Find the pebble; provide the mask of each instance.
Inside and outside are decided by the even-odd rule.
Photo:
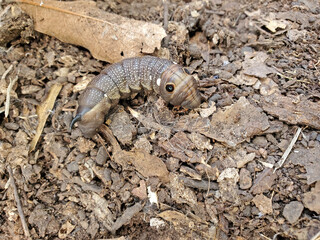
[[[12,130],[18,130],[19,129],[19,125],[17,123],[9,122],[7,123],[4,124],[4,125],[7,129]]]
[[[108,155],[104,146],[101,146],[98,151],[96,158],[96,160],[97,164],[102,165],[104,165],[106,162]]]
[[[266,148],[268,144],[268,142],[266,138],[262,136],[257,136],[259,137],[255,137],[253,140],[253,144],[254,144],[262,148]]]
[[[285,206],[283,212],[283,216],[292,224],[296,222],[299,218],[303,210],[303,204],[297,201],[293,201],[291,202]]]
[[[239,184],[240,182],[240,188],[243,189],[249,189],[252,185],[252,180],[250,172],[247,169],[243,168],[240,171],[240,179]]]

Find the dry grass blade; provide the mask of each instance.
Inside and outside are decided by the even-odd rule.
[[[46,122],[47,119],[54,105],[56,99],[62,87],[62,85],[60,84],[56,84],[51,87],[51,88],[49,93],[45,101],[40,105],[39,105],[37,109],[38,119],[39,122],[37,128],[36,133],[30,144],[30,148],[29,150],[30,152],[34,150],[37,143],[39,139]]]
[[[281,158],[279,162],[279,166],[275,168],[274,173],[277,169],[281,168],[291,151],[293,147],[299,136],[302,129],[299,127],[295,134],[295,135],[290,143],[288,147]]]
[[[33,18],[35,29],[40,32],[46,34],[56,37],[62,41],[82,46],[90,50],[90,51],[95,58],[113,63],[129,57],[142,56],[144,52],[149,54],[154,52],[155,48],[160,48],[162,39],[166,36],[165,31],[161,26],[146,22],[130,19],[114,14],[108,13],[96,7],[94,2],[88,1],[65,2],[48,0],[44,2],[37,0],[17,0],[20,4],[22,9],[28,13]]]
[[[18,80],[18,76],[16,76],[12,81],[10,78],[10,82],[8,86],[7,91],[5,106],[5,117],[7,118],[9,114],[10,104],[10,93],[12,89],[12,88],[17,80]]]
[[[30,239],[30,233],[28,227],[23,211],[17,187],[15,183],[12,169],[10,165],[8,165],[7,169],[9,173],[10,179],[11,180],[9,180],[13,189],[15,199],[17,207],[21,222],[25,235],[27,239]]]

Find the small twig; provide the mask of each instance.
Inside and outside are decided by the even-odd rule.
[[[18,76],[16,76],[12,81],[10,78],[10,82],[8,86],[7,91],[5,106],[5,117],[7,118],[9,114],[10,104],[10,97],[11,99],[10,93],[15,83],[18,79]]]
[[[320,230],[319,232],[315,234],[312,238],[309,239],[311,240],[319,240],[320,238]]]
[[[12,70],[13,66],[14,65],[10,65],[10,66],[3,74],[1,78],[2,81],[5,80],[6,77],[8,73]]]
[[[281,158],[279,162],[279,164],[274,170],[274,172],[281,167],[282,167],[282,166],[286,160],[291,151],[299,136],[302,129],[299,127],[294,136],[288,147]]]
[[[163,12],[163,17],[164,19],[163,26],[167,34],[168,32],[168,0],[162,0],[164,9]],[[169,43],[169,39],[167,35],[164,40],[164,46],[167,47]]]
[[[115,137],[114,138],[112,131],[104,124],[99,127],[99,131],[107,141],[109,141],[112,146],[114,151],[117,152],[121,151],[121,148]]]
[[[22,209],[21,202],[19,197],[18,190],[15,183],[12,170],[10,166],[11,165],[8,165],[7,170],[8,170],[10,179],[9,180],[13,189],[14,193],[14,195],[18,211],[21,221],[22,225],[25,235],[29,240],[30,236],[30,235],[27,223]]]
[[[202,180],[196,180],[181,176],[181,177],[178,178],[182,181],[184,181],[183,182],[185,186],[197,189],[204,190],[218,190],[219,188],[217,183],[215,182],[208,181]]]

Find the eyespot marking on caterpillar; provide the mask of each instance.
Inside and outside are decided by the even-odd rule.
[[[166,86],[166,91],[170,93],[172,93],[174,91],[175,87],[175,85],[171,83],[168,83]]]

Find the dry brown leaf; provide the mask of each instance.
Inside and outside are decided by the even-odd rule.
[[[312,102],[306,97],[302,95],[298,96],[284,96],[278,93],[271,94],[273,95],[263,97],[261,102],[263,110],[269,114],[277,117],[281,121],[287,122],[287,123],[295,125],[296,124],[309,126],[316,129],[320,129],[320,106],[318,102]]]
[[[146,22],[130,19],[114,14],[106,12],[96,7],[96,3],[89,1],[76,1],[72,2],[29,0],[17,0],[20,4],[22,9],[28,13],[33,18],[35,29],[40,32],[57,38],[64,42],[82,46],[90,50],[93,56],[98,59],[107,61],[111,63],[117,62],[125,58],[132,57],[141,56],[145,53],[150,54],[154,52],[155,48],[160,48],[162,39],[166,36],[165,30],[161,26]]]
[[[135,151],[131,152],[126,151],[122,150],[115,153],[114,156],[114,161],[124,166],[123,162],[127,163],[131,163],[134,166],[136,170],[146,178],[155,176],[159,178],[163,183],[167,183],[169,180],[169,173],[164,162],[159,158],[155,156],[151,155],[145,151],[144,150],[136,149]]]
[[[159,214],[158,213],[158,217],[160,217],[167,221],[171,223],[175,226],[181,225],[188,226],[189,228],[190,223],[191,223],[194,221],[185,215],[179,212],[171,210],[168,210],[163,212]]]
[[[47,119],[54,105],[56,99],[62,87],[62,85],[60,84],[56,84],[52,86],[46,99],[42,104],[37,107],[38,123],[39,121],[37,128],[36,133],[30,145],[30,149],[29,150],[30,152],[34,150],[37,143],[41,134]]]
[[[259,210],[260,211],[264,214],[272,214],[273,210],[272,205],[272,199],[270,198],[268,198],[262,194],[258,195],[256,195],[252,200],[253,202]]]

